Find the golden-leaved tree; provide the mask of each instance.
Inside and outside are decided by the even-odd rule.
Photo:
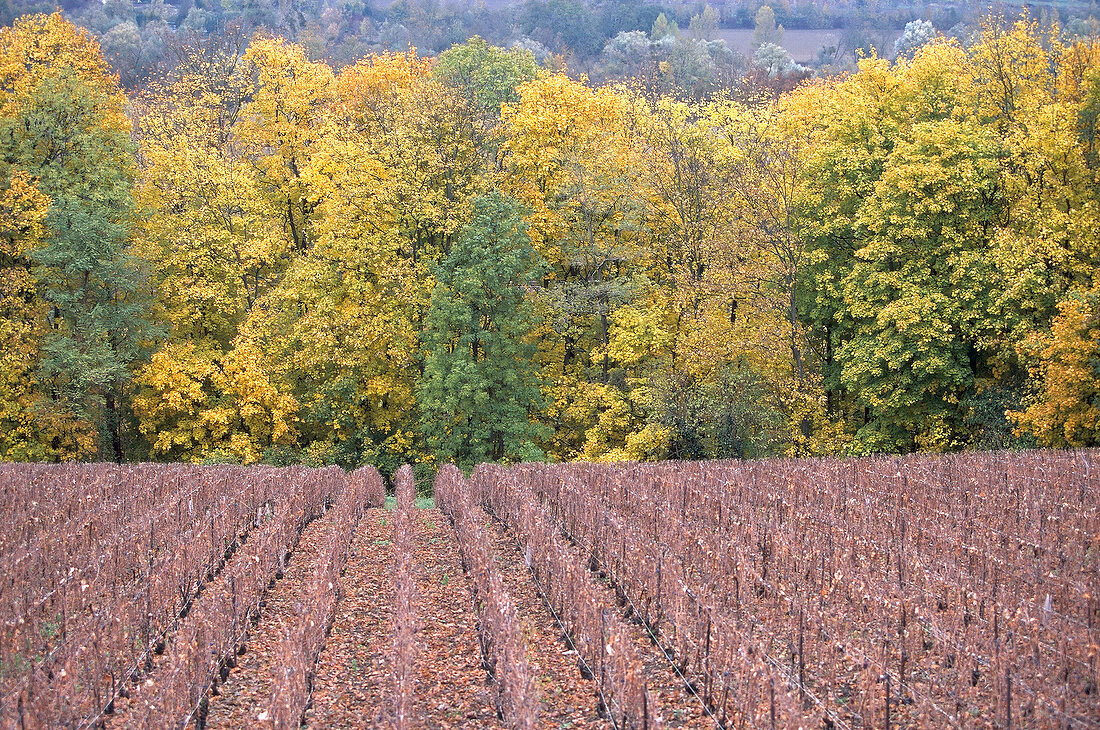
[[[317,199],[309,250],[299,254],[249,325],[281,380],[287,384],[300,406],[300,430],[312,460],[355,464],[365,459],[380,465],[400,464],[413,456],[416,405],[412,393],[416,374],[417,320],[426,302],[429,283],[416,261],[416,238],[404,234],[402,222],[419,218],[431,205],[411,213],[408,199],[411,176],[421,169],[401,157],[401,145],[410,127],[429,65],[411,52],[372,57],[342,71],[334,80],[332,96],[315,120],[317,137],[301,170],[303,183]]]
[[[138,377],[135,412],[156,456],[195,460],[222,457],[254,462],[267,446],[293,443],[295,408],[292,397],[272,385],[254,347],[239,339],[241,327],[265,295],[279,282],[294,247],[279,216],[281,211],[261,177],[261,168],[238,138],[237,128],[255,93],[251,67],[242,54],[243,40],[230,38],[220,43],[186,48],[173,79],[139,98],[143,169],[136,196],[144,215],[136,238],[145,258],[151,262],[157,290],[156,313],[167,329],[167,337]]]
[[[1041,385],[1038,395],[1026,410],[1013,413],[1021,428],[1034,435],[1041,444],[1058,448],[1094,446],[1100,442],[1100,287],[1087,292],[1076,292],[1060,302],[1050,332],[1034,336],[1026,345],[1033,355],[1033,374]]]
[[[616,319],[637,321],[638,317],[622,308],[638,305],[650,297],[649,281],[645,276],[648,234],[644,221],[652,201],[636,163],[643,153],[630,125],[629,100],[624,91],[608,88],[596,89],[559,73],[547,73],[519,87],[519,101],[503,109],[507,190],[531,209],[528,218],[533,246],[551,266],[547,287],[538,300],[542,321],[540,361],[549,383],[547,420],[554,433],[547,450],[555,459],[644,457],[660,451],[661,432],[646,428],[645,414],[632,382],[638,360],[623,368],[632,356],[616,362],[611,341],[618,339],[617,350],[651,347],[653,342],[627,344],[625,337],[615,337]]]
[[[36,460],[47,456],[41,437],[41,426],[35,417],[42,398],[36,371],[44,329],[47,325],[46,304],[36,286],[31,253],[41,246],[46,233],[44,221],[50,200],[36,188],[33,180],[25,171],[12,171],[6,187],[0,196],[0,351],[0,455],[10,460]]]

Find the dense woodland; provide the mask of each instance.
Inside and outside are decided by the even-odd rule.
[[[346,66],[315,60],[306,47],[265,33],[219,32],[174,45],[170,70],[125,92],[94,36],[57,14],[24,16],[0,31],[0,453],[6,460],[138,459],[396,466],[405,461],[607,460],[928,451],[1100,444],[1100,191],[1097,122],[1100,111],[1100,46],[1029,17],[988,19],[968,41],[935,37],[888,60],[871,54],[847,74],[693,95],[649,81],[605,84],[575,77],[520,46],[506,49],[475,37],[429,58],[414,51],[378,52]],[[650,37],[678,37],[676,29],[654,27]]]

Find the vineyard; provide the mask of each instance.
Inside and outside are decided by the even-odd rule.
[[[445,465],[434,479],[435,509],[419,508],[411,468],[402,466],[393,479],[396,508],[387,509],[385,480],[377,470],[165,465],[0,465],[0,728],[482,727],[513,728],[1098,728],[1100,720],[1100,451],[1035,452],[857,459],[480,466],[469,476]]]

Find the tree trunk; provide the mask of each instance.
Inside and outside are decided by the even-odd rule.
[[[107,417],[109,431],[111,436],[112,456],[115,463],[121,464],[123,460],[123,454],[121,441],[120,424],[121,418],[117,407],[117,403],[113,394],[108,394],[106,399]]]

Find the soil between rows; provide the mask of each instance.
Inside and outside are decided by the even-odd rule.
[[[472,587],[463,570],[455,533],[445,516],[437,509],[414,510],[417,592],[414,602],[418,631],[417,683],[415,697],[421,722],[425,728],[504,728],[496,714],[494,702],[496,687],[492,685],[482,664],[477,634],[477,621]]]
[[[311,707],[305,712],[308,727],[376,727],[385,725],[391,696],[391,685],[388,665],[391,641],[393,586],[391,576],[393,556],[393,513],[383,509],[371,509],[363,516],[353,540],[342,580],[343,596],[337,607],[333,626],[316,665]]]

